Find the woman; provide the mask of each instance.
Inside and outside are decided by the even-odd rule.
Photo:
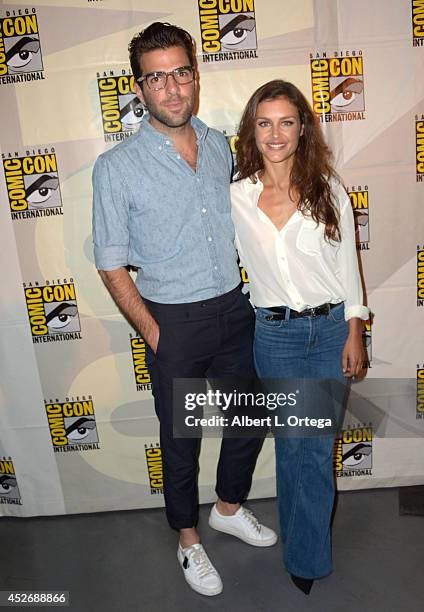
[[[290,83],[275,79],[261,87],[251,96],[241,119],[237,149],[239,180],[232,185],[232,213],[236,231],[236,241],[241,261],[249,276],[251,299],[257,309],[254,350],[256,370],[261,378],[331,379],[342,382],[359,373],[364,360],[361,319],[367,320],[370,311],[363,304],[356,252],[353,215],[349,198],[330,163],[330,152],[325,144],[314,114],[302,93]],[[334,497],[334,484],[332,459],[334,437],[321,435],[309,437],[275,437],[277,491],[282,539],[284,543],[284,563],[294,582],[304,593],[309,594],[314,580],[332,572],[330,526]]]

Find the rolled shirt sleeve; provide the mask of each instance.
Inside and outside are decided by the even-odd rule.
[[[129,243],[129,213],[128,190],[125,185],[122,173],[107,159],[106,155],[101,155],[97,160],[94,167],[92,176],[93,188],[93,229],[94,257],[97,270],[111,271],[128,265]]]
[[[366,321],[369,317],[369,308],[363,305],[363,296],[362,285],[359,270],[356,247],[354,219],[351,203],[348,195],[342,185],[337,185],[337,195],[340,205],[340,223],[341,241],[338,252],[339,272],[339,279],[343,286],[346,294],[345,307],[345,319],[358,318]]]

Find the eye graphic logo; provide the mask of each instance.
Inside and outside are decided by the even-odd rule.
[[[203,56],[203,62],[242,59],[251,59],[257,57],[257,46],[256,23],[254,0],[198,0],[199,15]]]
[[[12,219],[35,218],[42,216],[63,215],[63,210],[56,155],[54,151],[41,154],[21,156],[23,157],[3,154],[3,166],[9,203]]]
[[[147,469],[149,481],[150,489],[152,495],[163,494],[163,473],[162,452],[159,443],[153,443],[149,445],[145,444],[145,452]]]
[[[247,13],[243,14],[237,14],[219,15],[219,22],[221,49],[225,51],[230,51],[246,49],[256,49],[257,45],[256,34],[256,23],[254,13]]]
[[[349,111],[358,110],[365,110],[364,106],[363,91],[364,87],[362,77],[355,77],[330,77],[330,103],[332,108],[332,112],[345,112],[347,106]]]
[[[41,48],[37,18],[35,9],[25,9],[26,15],[13,15],[14,11],[6,11],[6,17],[0,19],[0,72],[1,82],[5,84],[44,78],[42,73],[43,67]]]
[[[363,187],[352,187],[348,192],[353,209],[356,233],[357,246],[359,250],[369,250],[370,235],[369,230],[369,209],[368,186]]]
[[[25,285],[24,289],[32,336],[34,343],[58,341],[76,339],[81,339],[81,330],[74,282],[65,282],[58,284],[47,284],[39,287],[38,283]]]
[[[339,55],[336,51],[333,58],[327,58],[327,53],[310,55],[313,107],[314,111],[320,118],[321,122],[356,120],[365,120],[364,73],[362,51],[353,51],[344,56]]]
[[[45,401],[45,406],[53,447],[55,452],[62,452],[88,450],[99,450],[99,442],[92,396],[88,396],[88,400],[84,397],[80,398],[73,398],[62,403]]]
[[[144,339],[138,336],[130,334],[130,342],[133,366],[137,390],[140,391],[151,390],[152,387],[150,375],[146,361],[146,345]]]
[[[412,24],[413,46],[416,47],[420,47],[424,45],[424,0],[412,0],[412,11],[411,15],[412,19]]]
[[[0,459],[0,504],[11,504],[22,505],[20,493],[17,481],[13,462],[10,457],[8,458],[4,457]]]
[[[141,121],[145,112],[143,105],[137,97],[134,90],[134,76],[124,70],[121,75],[115,76],[113,71],[108,71],[101,74],[97,72],[97,79],[104,136],[105,142],[124,140],[139,129]]]
[[[372,426],[363,427],[348,428],[342,431],[340,436],[336,438],[334,459],[335,463],[335,469],[337,477],[371,475],[372,464],[373,434]]]

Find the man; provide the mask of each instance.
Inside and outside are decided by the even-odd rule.
[[[180,532],[178,557],[187,581],[194,590],[206,595],[214,595],[222,592],[222,582],[202,546],[196,529],[198,497],[197,482],[199,440],[173,438],[172,393],[173,378],[201,378],[212,373],[216,377],[254,375],[252,359],[253,312],[247,298],[242,294],[230,212],[229,189],[232,161],[225,138],[192,116],[196,90],[193,40],[187,32],[170,24],[154,23],[131,40],[129,48],[136,93],[148,111],[137,134],[99,157],[94,168],[94,236],[96,264],[102,278],[118,306],[143,337],[148,345],[148,363],[152,378],[155,409],[160,422],[160,436],[164,469],[164,486],[167,517],[171,526]],[[214,528],[234,535],[253,545],[269,546],[275,543],[277,534],[262,525],[240,503],[247,497],[261,439],[226,439],[222,443],[217,474],[217,502],[211,512],[209,523]],[[125,267],[129,264],[138,268],[137,280],[133,282]]]

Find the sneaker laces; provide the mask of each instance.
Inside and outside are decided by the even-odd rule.
[[[196,571],[200,578],[203,578],[211,574],[216,574],[216,571],[203,548],[201,545],[198,549],[193,547],[193,552],[189,556],[189,560],[193,562],[196,567]]]
[[[261,526],[258,521],[258,520],[251,510],[248,509],[242,506],[241,509],[242,516],[249,522],[258,533],[261,531]]]

